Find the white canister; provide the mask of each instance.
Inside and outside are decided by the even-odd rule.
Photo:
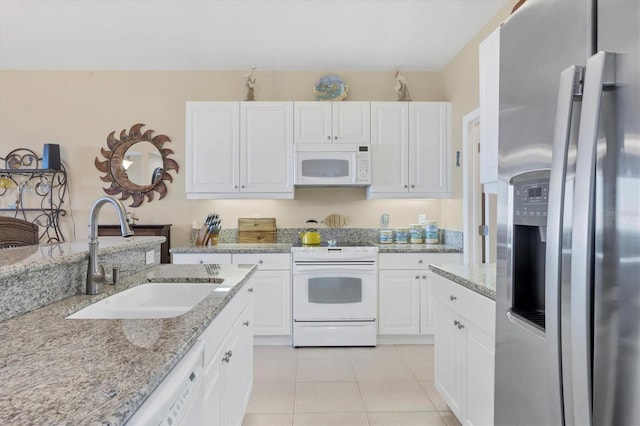
[[[428,244],[439,244],[439,231],[438,226],[436,221],[427,221],[425,228],[425,242]]]

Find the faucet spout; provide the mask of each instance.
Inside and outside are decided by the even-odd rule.
[[[90,211],[89,224],[89,260],[86,284],[86,294],[99,294],[101,285],[108,282],[103,266],[98,264],[98,248],[99,244],[97,234],[98,215],[101,208],[104,204],[111,203],[115,208],[119,219],[122,237],[128,237],[134,234],[128,222],[126,210],[121,201],[109,196],[105,196],[98,199],[93,205]]]

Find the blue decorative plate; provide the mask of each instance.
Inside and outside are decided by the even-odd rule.
[[[314,94],[317,100],[334,101],[339,101],[345,99],[348,94],[348,84],[343,81],[338,75],[325,75],[314,85]]]

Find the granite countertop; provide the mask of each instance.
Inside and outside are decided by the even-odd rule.
[[[198,246],[194,245],[173,247],[169,250],[173,254],[200,253],[290,253],[292,245],[291,243],[219,243],[218,245],[212,246]]]
[[[477,264],[473,265],[459,264],[444,264],[436,265],[432,264],[428,267],[435,273],[450,280],[474,291],[491,299],[495,300],[496,294],[496,263],[489,264]]]
[[[46,268],[53,264],[83,262],[88,256],[88,239],[66,242],[9,248],[0,250],[0,278],[17,274],[30,270]],[[165,236],[135,236],[126,238],[120,237],[100,237],[99,239],[99,255],[109,254],[129,250],[156,242],[161,243],[165,241]]]
[[[221,243],[215,246],[197,246],[193,245],[170,248],[170,252],[174,254],[195,253],[290,253],[293,243],[262,243],[258,244],[238,243]],[[378,247],[380,253],[462,253],[462,248],[441,244],[386,244],[370,243],[371,246]]]
[[[214,269],[211,265],[160,265],[124,278],[120,284],[99,295],[93,296],[81,295],[73,296],[0,323],[0,424],[98,424],[121,425],[128,419],[182,357],[228,302],[249,279],[256,267],[252,265],[220,265]],[[65,319],[68,315],[100,299],[125,289],[148,281],[163,282],[212,282],[220,278],[225,278],[219,288],[188,312],[178,317],[161,319],[92,320],[84,319]]]
[[[379,253],[462,253],[462,248],[442,244],[373,244],[379,248]]]

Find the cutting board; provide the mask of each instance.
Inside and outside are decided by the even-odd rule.
[[[327,216],[322,222],[322,223],[331,228],[340,228],[347,224],[347,218],[339,214],[334,213]]]
[[[238,218],[238,243],[276,243],[276,222],[275,218]]]

